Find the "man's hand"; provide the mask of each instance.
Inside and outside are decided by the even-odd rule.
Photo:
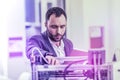
[[[31,63],[35,63],[35,56],[36,55],[32,54],[31,53],[30,58]]]
[[[38,55],[31,54],[30,59],[31,63],[39,62],[42,61],[38,59],[40,59],[40,56]]]
[[[48,55],[44,58],[46,58],[48,62],[48,64],[55,65],[59,65],[60,64],[59,59],[58,61],[55,57]]]
[[[61,62],[54,57],[49,55],[48,55],[44,58],[46,59],[48,64],[53,65],[59,65],[60,63]],[[31,63],[35,63],[35,55],[33,54],[32,53],[30,57]]]

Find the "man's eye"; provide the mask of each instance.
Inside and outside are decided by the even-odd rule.
[[[54,25],[50,27],[53,28],[54,28],[54,29],[58,27]]]
[[[62,28],[66,27],[63,25],[64,26],[59,26]]]

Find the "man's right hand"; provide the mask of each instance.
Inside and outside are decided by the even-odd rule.
[[[48,64],[55,65],[59,65],[60,63],[61,62],[54,57],[49,55],[48,55],[45,57],[48,62]]]

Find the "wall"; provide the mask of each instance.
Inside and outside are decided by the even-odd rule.
[[[119,23],[120,19],[120,7],[119,9],[120,5],[120,1],[118,0],[111,0],[111,7],[112,5],[111,10],[111,26],[110,39],[108,40],[111,40],[111,43],[114,43],[110,45],[110,49],[112,53],[115,53],[118,61],[120,61],[120,36],[119,38],[120,31],[120,27],[119,29],[120,25],[120,21]],[[112,36],[111,37],[111,35],[112,35]]]
[[[25,35],[26,37],[25,32],[25,1],[23,0],[6,0],[6,4],[8,4],[4,7],[7,7],[7,11],[6,15],[7,13],[7,17],[6,26],[8,31],[7,32],[7,38],[8,42],[7,43],[8,45],[6,49],[7,53],[7,67],[6,65],[7,73],[8,77],[13,80],[17,80],[18,78],[21,74],[29,69],[30,63],[28,66],[27,64],[27,60],[25,54],[26,54],[25,51],[25,46],[26,40]],[[4,31],[6,31],[5,29]],[[2,54],[4,54],[3,52]]]
[[[8,28],[7,30],[7,23],[6,25],[7,19],[7,11],[8,13],[7,9],[6,5],[7,6],[6,2],[8,1],[6,0],[2,0],[4,1],[0,2],[0,29],[1,27],[0,32],[0,75],[8,76],[6,75],[8,75],[7,72],[7,59],[8,53],[7,55],[8,51],[8,43],[7,39],[8,37],[7,32]]]
[[[84,40],[85,38],[84,30],[85,28],[83,26],[83,1],[81,0],[66,0],[66,10],[68,18],[67,29],[67,37],[72,40],[73,44],[74,44],[74,48],[83,49],[87,49],[88,48],[87,44],[89,43]],[[86,45],[83,44],[87,43],[86,44]]]

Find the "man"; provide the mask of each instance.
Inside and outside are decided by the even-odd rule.
[[[58,65],[63,63],[55,58],[57,57],[61,57],[70,56],[68,55],[72,52],[73,48],[73,45],[71,41],[67,39],[66,39],[65,35],[67,27],[67,18],[66,14],[64,10],[58,7],[53,7],[49,9],[46,13],[46,20],[45,24],[46,30],[44,33],[42,33],[39,35],[32,36],[29,40],[28,44],[27,45],[27,57],[30,59],[32,59],[32,63],[36,62],[35,59],[35,57],[40,55],[40,58],[37,58],[41,60],[36,60],[40,62],[40,64],[44,65],[45,64],[54,65]],[[44,78],[38,79],[41,80],[48,80],[50,72],[46,73],[44,72],[42,73],[41,71],[41,74],[38,74]],[[43,77],[44,76],[46,77]]]
[[[47,30],[43,33],[42,33],[39,35],[32,36],[29,40],[27,47],[27,56],[29,59],[35,55],[39,55],[39,52],[36,52],[32,53],[32,49],[35,47],[37,47],[45,58],[47,60],[47,63],[53,65],[60,64],[60,61],[55,58],[56,57],[64,57],[69,55],[73,49],[73,45],[71,41],[67,39],[66,39],[65,35],[67,27],[67,18],[66,14],[64,10],[58,7],[53,7],[49,9],[46,13],[46,20],[45,25]],[[42,64],[46,63],[44,60],[42,63]]]

